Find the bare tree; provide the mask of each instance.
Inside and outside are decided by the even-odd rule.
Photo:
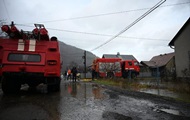
[[[115,76],[115,73],[121,71],[120,63],[119,62],[115,62],[113,63],[99,63],[99,70],[100,72],[104,72],[107,73],[107,77],[111,78]]]

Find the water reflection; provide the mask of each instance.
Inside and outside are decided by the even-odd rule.
[[[158,83],[156,80],[138,80],[140,81],[135,81],[134,84],[136,85],[132,86],[129,86],[125,84],[121,84],[120,88],[121,87],[125,89],[136,91],[138,91],[146,93],[158,95],[163,96],[169,97],[177,99],[188,102],[190,102],[190,94],[182,92],[175,92],[175,89],[177,90],[182,89],[182,90],[184,89],[188,89],[188,85],[187,85],[183,83],[167,82],[159,82],[159,86]],[[142,88],[137,84],[139,84],[146,87],[146,88]],[[148,86],[151,86],[150,89]],[[173,90],[174,90],[174,91],[170,91]],[[146,86],[147,84],[147,87]]]
[[[87,99],[89,97],[93,97],[95,99],[99,99],[103,98],[102,89],[104,89],[99,86],[100,85],[88,83],[72,82],[66,82],[64,86],[64,90],[63,92],[67,91],[67,93],[73,97],[78,98],[83,98]]]
[[[77,83],[69,83],[67,87],[67,89],[68,93],[72,95],[74,97],[76,97],[77,93]]]
[[[77,93],[78,89],[80,89],[81,84],[77,82],[68,82],[70,83],[65,83],[64,87],[65,89],[63,90],[68,92],[66,93],[68,93],[73,97],[77,97]]]
[[[141,89],[138,91],[152,94],[163,96],[174,98],[180,99],[188,102],[190,101],[190,95],[185,93],[178,93],[171,91],[170,91],[166,89]]]
[[[99,99],[103,98],[103,92],[104,90],[99,86],[95,84],[87,82],[76,82],[64,81],[62,84],[61,93],[62,99],[61,97],[61,102],[59,110],[61,113],[61,118],[64,120],[73,120],[77,119],[82,120],[87,118],[88,119],[94,119],[95,116],[97,120],[102,117],[102,111],[104,110],[104,106],[99,106],[100,104]]]
[[[12,94],[8,95],[0,94],[0,119],[12,120],[16,119],[17,120],[41,119],[53,119],[58,120],[60,119],[60,115],[59,108],[61,96],[60,97],[60,92],[52,93],[44,94],[46,93],[41,93],[41,91],[28,89],[21,89],[21,91],[17,94]]]
[[[101,91],[101,88],[96,84],[92,84],[92,92],[94,96],[95,99],[99,99],[103,98],[103,96],[100,91]]]

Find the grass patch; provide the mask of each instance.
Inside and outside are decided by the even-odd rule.
[[[136,81],[132,81],[125,79],[119,79],[115,80],[111,79],[97,79],[99,80],[95,80],[94,82],[104,85],[108,85],[122,87],[120,88],[128,89],[137,90],[143,88],[151,88],[152,86],[145,84],[140,84]]]
[[[178,101],[180,101],[190,103],[190,94],[189,96],[190,90],[190,85],[189,83],[179,82],[163,82],[162,85],[164,84],[164,86],[161,86],[160,84],[159,88],[158,88],[157,84],[150,84],[148,83],[142,84],[142,81],[148,81],[146,80],[141,80],[135,79],[133,80],[125,79],[119,78],[121,79],[114,79],[116,80],[110,79],[100,79],[93,81],[99,84],[105,85],[116,86],[121,88],[135,91],[139,91],[143,89],[149,89],[147,90],[155,89],[163,89],[171,91],[179,96],[177,97],[171,97]]]
[[[116,86],[126,89],[139,90],[144,88],[145,89],[156,89],[158,88],[157,84],[140,84],[139,81],[143,81],[145,80],[137,79],[130,80],[128,79],[118,78],[116,79],[99,79],[95,80],[95,82],[100,84],[107,85]],[[190,93],[190,84],[185,83],[181,82],[178,83],[172,82],[168,83],[163,83],[167,85],[162,86],[159,86],[161,90],[162,89],[166,89],[170,91],[172,91],[178,93]]]
[[[106,85],[119,86],[118,82],[116,82],[112,80],[106,79],[103,79],[99,80],[95,80],[95,82],[101,84]]]

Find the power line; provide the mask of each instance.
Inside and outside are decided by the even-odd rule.
[[[111,41],[120,35],[133,26],[145,17],[157,8],[167,0],[162,0],[159,2],[149,10],[142,15],[129,25],[117,34],[112,37],[102,44],[98,46],[91,50],[92,51],[93,51],[103,46]]]
[[[81,34],[85,34],[99,36],[104,36],[109,37],[114,35],[106,34],[95,33],[85,32],[76,31],[68,30],[58,29],[50,28],[46,28],[49,30],[61,31],[73,33]],[[168,39],[159,39],[147,38],[143,38],[133,37],[121,36],[117,36],[121,38],[125,38],[138,39],[144,39],[151,40],[155,40],[168,41]]]
[[[61,29],[51,28],[45,28],[49,30],[60,31],[72,33],[81,34],[91,35],[98,36],[102,36],[109,37],[114,35],[106,34],[95,33],[87,32],[76,31],[68,30]],[[168,43],[169,39],[161,39],[147,38],[135,37],[121,36],[117,36],[120,38],[125,38],[136,39],[151,40],[166,41],[167,41]],[[21,24],[16,24],[14,25],[29,27],[35,27],[33,26]]]
[[[118,14],[123,13],[136,11],[150,9],[148,8],[141,8],[143,9],[139,9],[133,10],[123,11],[111,13],[100,14],[87,16],[77,17],[64,19],[60,20],[44,21],[45,22],[52,22],[61,21],[68,20],[79,19],[91,17],[103,16],[107,15]],[[61,31],[73,33],[84,34],[92,35],[103,36],[112,36],[114,35],[110,35],[95,33],[84,32],[76,31],[68,30],[58,29],[52,28],[48,28],[48,29],[57,31]],[[168,41],[168,39],[160,39],[144,38],[129,37],[123,36],[119,36],[117,37],[124,38],[139,39],[153,40]],[[172,4],[160,6],[161,7],[165,7],[172,6],[176,5],[189,4],[190,2],[186,2],[182,3]],[[24,24],[16,24],[18,25],[28,27],[34,27],[29,25]],[[32,24],[34,23],[29,23]]]
[[[72,20],[83,19],[96,17],[105,16],[111,15],[120,14],[131,12],[133,12],[145,10],[149,9],[151,8],[140,8],[142,9],[137,9],[122,11],[116,12],[106,13],[91,15],[84,16],[74,17],[69,18],[54,20],[45,21],[37,22],[34,23],[43,23],[58,22]],[[180,3],[165,5],[159,7],[167,7],[174,6],[178,5],[189,4],[190,2],[183,2],[185,3]],[[27,24],[34,24],[32,23],[24,23]]]
[[[3,1],[3,5],[4,3],[5,8],[9,21],[11,21],[9,13],[4,0]]]

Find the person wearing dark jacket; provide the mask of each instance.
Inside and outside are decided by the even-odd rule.
[[[73,81],[77,82],[76,81],[77,70],[76,67],[73,67],[71,71],[73,76]]]

